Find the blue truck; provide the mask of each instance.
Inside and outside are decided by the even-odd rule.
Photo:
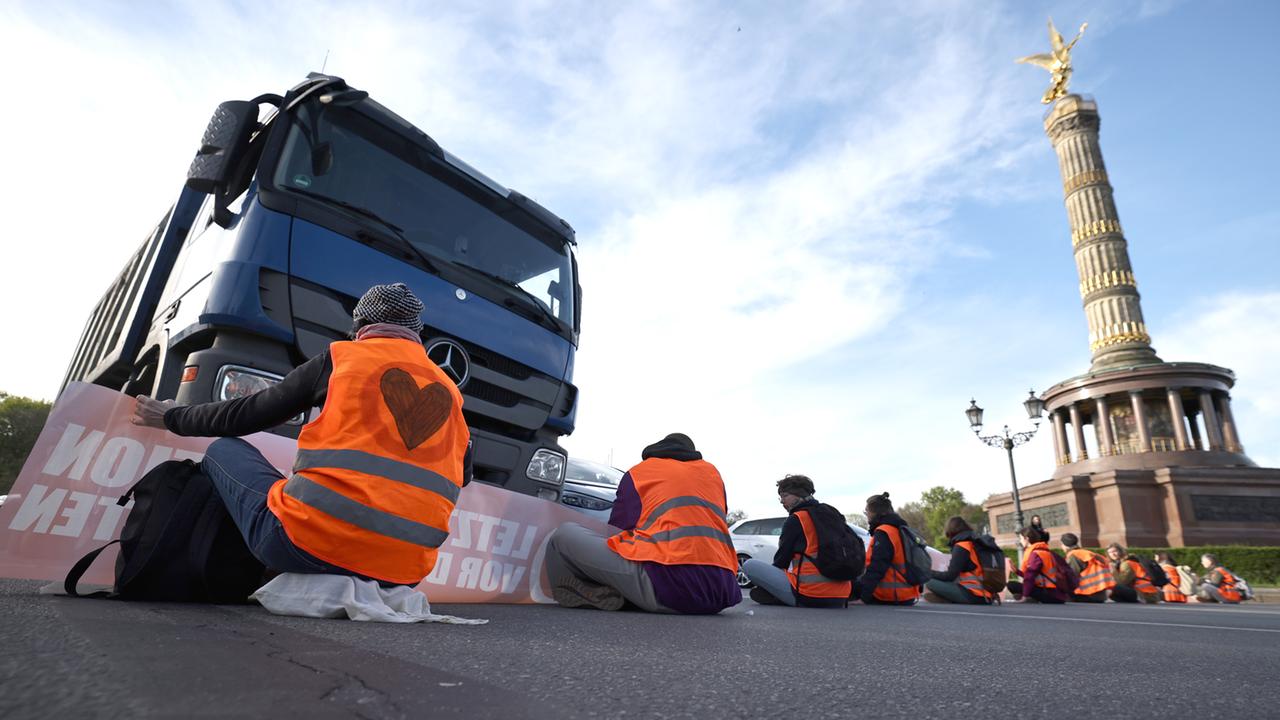
[[[348,334],[355,301],[372,284],[404,281],[425,303],[423,339],[429,356],[458,383],[473,440],[475,479],[553,501],[560,497],[567,458],[557,439],[573,431],[578,393],[572,379],[582,313],[573,228],[566,222],[519,192],[503,187],[440,147],[431,137],[340,78],[313,73],[287,93],[221,103],[215,111],[177,199],[98,302],[85,328],[63,383],[83,381],[187,404],[227,399],[259,391]],[[300,415],[272,432],[296,437],[307,416]]]

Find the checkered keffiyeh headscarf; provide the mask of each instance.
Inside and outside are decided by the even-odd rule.
[[[425,306],[404,283],[396,283],[387,285],[376,285],[370,288],[358,302],[353,312],[353,318],[357,321],[365,321],[369,323],[388,323],[402,326],[419,333],[423,326],[421,315]]]

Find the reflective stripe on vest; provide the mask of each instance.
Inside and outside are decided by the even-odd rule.
[[[973,565],[972,570],[962,572],[956,579],[957,583],[971,593],[985,599],[993,598],[993,594],[987,590],[983,582],[983,570],[973,541],[961,541],[955,545],[966,550]]]
[[[276,482],[268,494],[267,504],[294,545],[316,558],[361,575],[390,582],[415,584],[432,571],[438,550],[448,536],[450,517],[459,493],[469,432],[462,414],[462,397],[451,380],[427,357],[421,344],[400,338],[372,338],[330,344],[332,366],[325,403],[319,415],[301,430],[293,476]]]
[[[1236,579],[1233,574],[1228,571],[1225,568],[1219,567],[1217,569],[1221,575],[1221,581],[1217,588],[1225,600],[1237,602],[1243,599],[1243,594],[1236,587]]]
[[[1149,576],[1141,563],[1131,558],[1126,558],[1125,561],[1130,565],[1134,575],[1133,588],[1138,592],[1148,594],[1153,594],[1159,591],[1151,581]]]
[[[816,598],[848,598],[852,589],[851,581],[833,580],[822,575],[813,559],[817,557],[819,545],[819,538],[808,509],[795,510],[794,515],[801,524],[806,544],[803,553],[795,553],[787,573],[793,589],[802,596]]]
[[[1181,582],[1181,575],[1175,566],[1163,564],[1160,565],[1168,577],[1170,582],[1162,588],[1163,594],[1163,598],[1164,602],[1184,603],[1188,600],[1187,596],[1181,592],[1180,586]]]
[[[919,596],[919,588],[908,583],[906,579],[906,559],[899,529],[895,525],[881,524],[872,531],[870,541],[866,553],[866,567],[871,564],[876,537],[876,532],[882,532],[889,538],[894,550],[890,564],[882,578],[873,591],[873,595],[876,599],[886,602],[902,602],[914,599]]]
[[[311,507],[350,524],[382,535],[427,548],[437,548],[448,538],[448,532],[366,506],[309,479],[301,475],[294,475],[284,484],[283,493]]]
[[[618,555],[637,562],[655,562],[668,565],[712,565],[735,573],[738,566],[737,557],[725,519],[726,510],[724,484],[714,466],[702,460],[684,461],[662,458],[648,458],[628,471],[641,501],[641,513],[635,528],[610,537],[606,544]]]
[[[1057,565],[1055,561],[1056,557],[1048,548],[1046,543],[1041,542],[1032,544],[1024,554],[1023,561],[1020,571],[1025,575],[1030,559],[1035,556],[1040,558],[1041,569],[1035,580],[1036,587],[1058,589],[1057,581],[1058,577]]]
[[[1084,565],[1080,573],[1080,581],[1075,592],[1078,595],[1092,595],[1110,589],[1116,585],[1113,573],[1105,560],[1097,554],[1087,550],[1076,548],[1067,553],[1068,558],[1075,558]]]

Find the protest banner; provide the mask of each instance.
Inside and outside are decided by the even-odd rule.
[[[116,502],[146,471],[171,458],[199,460],[212,438],[188,438],[130,423],[135,400],[117,392],[91,384],[70,383],[51,411],[48,420],[0,512],[0,577],[60,580],[80,556],[118,537],[129,508]],[[434,571],[418,586],[435,603],[553,603],[542,569],[549,534],[563,522],[576,522],[606,534],[612,530],[607,525],[561,505],[477,482],[462,489],[450,523],[450,537],[440,549]],[[291,439],[263,432],[246,437],[284,475],[292,465],[297,443]],[[116,546],[99,557],[83,582],[106,585],[112,583]]]

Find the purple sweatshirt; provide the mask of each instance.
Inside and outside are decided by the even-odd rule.
[[[1052,588],[1044,587],[1036,587],[1035,582],[1036,578],[1043,573],[1044,568],[1039,553],[1032,553],[1027,559],[1025,569],[1022,573],[1023,585],[1021,596],[1025,599],[1036,593],[1054,598],[1061,603],[1068,600],[1067,592],[1061,587],[1061,583],[1056,587]]]
[[[713,614],[739,603],[742,598],[734,573],[721,567],[706,565],[666,565],[655,562],[644,562],[645,569],[653,586],[656,599],[661,604],[679,613],[688,614]],[[622,530],[631,530],[636,527],[643,506],[630,474],[626,473],[620,481],[609,524]]]

